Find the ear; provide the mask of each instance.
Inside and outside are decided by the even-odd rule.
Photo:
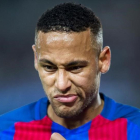
[[[100,54],[99,59],[99,68],[101,73],[105,73],[109,70],[111,61],[111,52],[109,46],[106,46],[106,48],[105,46]]]
[[[37,57],[37,53],[35,45],[32,45],[32,47],[34,54],[34,66],[37,71],[38,69],[38,64]]]

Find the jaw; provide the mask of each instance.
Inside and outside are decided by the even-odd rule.
[[[86,123],[94,118],[101,113],[101,112],[103,108],[104,102],[105,101],[101,100],[99,93],[94,99],[89,105],[89,106],[82,110],[80,110],[82,111],[74,115],[73,116],[71,112],[66,113],[66,111],[63,115],[63,113],[59,114],[59,117],[55,112],[51,105],[51,103],[48,107],[48,115],[51,120],[54,121],[59,124],[69,129],[73,129],[78,127]],[[69,113],[69,117],[68,115]]]

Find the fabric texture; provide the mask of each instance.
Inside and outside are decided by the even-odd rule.
[[[22,107],[20,108],[0,116],[0,140],[49,140],[52,133],[54,132],[58,132],[68,140],[73,140],[77,139],[86,140],[140,140],[140,110],[136,108],[125,105],[120,104],[102,94],[100,94],[104,101],[104,107],[100,115],[99,115],[92,120],[81,126],[75,129],[70,130],[52,121],[47,115],[47,107],[49,103],[47,97],[43,98],[38,101]]]

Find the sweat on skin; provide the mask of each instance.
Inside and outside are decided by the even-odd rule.
[[[35,57],[35,67],[38,72],[45,92],[50,102],[47,112],[48,116],[54,121],[63,126],[70,129],[76,128],[84,124],[92,119],[98,115],[102,110],[104,102],[100,98],[99,94],[100,76],[100,72],[104,73],[108,71],[110,64],[110,51],[109,47],[105,47],[102,51],[99,56],[92,45],[91,34],[89,30],[84,31],[79,33],[75,32],[70,33],[64,32],[52,32],[44,33],[39,30],[36,42],[36,46],[33,44],[33,49]]]

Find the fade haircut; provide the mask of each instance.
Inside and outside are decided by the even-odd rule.
[[[102,38],[102,26],[100,21],[97,16],[96,17],[92,10],[88,9],[88,8],[81,5],[82,4],[66,3],[62,3],[64,4],[60,4],[49,10],[48,10],[42,14],[37,23],[35,34],[35,40],[37,39],[37,35],[39,31],[41,31],[45,33],[52,32],[69,32],[67,33],[76,32],[80,32],[85,31],[89,28],[91,32],[94,39],[93,41],[94,43],[96,39],[96,49],[98,49],[99,54],[102,48],[103,39]]]

